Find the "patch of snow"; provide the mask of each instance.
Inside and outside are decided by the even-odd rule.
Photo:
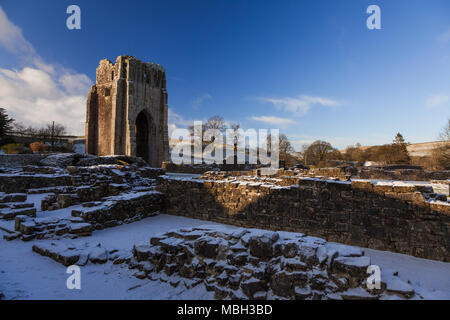
[[[68,275],[64,266],[50,259],[32,252],[31,248],[34,243],[51,243],[53,240],[45,240],[25,242],[17,240],[6,242],[1,236],[6,233],[0,230],[0,292],[4,293],[6,299],[200,299],[213,299],[213,292],[208,292],[202,284],[188,290],[184,283],[190,284],[188,280],[173,276],[168,280],[172,282],[181,281],[175,289],[169,282],[136,279],[133,275],[136,271],[128,269],[126,265],[114,265],[110,262],[100,265],[89,263],[81,267],[82,277],[82,290],[69,290],[65,287]],[[337,249],[348,255],[356,255],[363,251],[372,264],[379,265],[382,271],[382,279],[388,279],[398,270],[398,278],[404,282],[410,279],[412,288],[425,299],[450,299],[450,263],[422,259],[400,254],[356,247],[343,248],[341,244],[327,243],[326,247],[329,255]],[[149,244],[150,237],[172,230],[195,228],[192,232],[196,232],[203,228],[210,228],[216,231],[242,233],[244,238],[249,235],[244,230],[250,230],[258,235],[268,234],[268,230],[248,229],[183,217],[163,214],[132,223],[97,231],[89,237],[57,240],[63,245],[80,246],[88,241],[92,247],[99,243],[105,248],[118,250],[122,252],[130,252],[135,244],[140,243]],[[281,241],[296,239],[311,245],[317,244],[321,239],[292,232],[278,232]],[[364,294],[364,292],[349,292],[349,294],[356,295]]]

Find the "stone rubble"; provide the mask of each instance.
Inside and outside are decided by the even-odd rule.
[[[50,239],[57,238],[64,235],[68,235],[72,238],[79,236],[90,236],[94,229],[91,223],[86,223],[80,218],[75,217],[63,218],[52,217],[42,218],[31,218],[27,216],[17,216],[15,220],[15,236],[7,235],[3,236],[7,240],[12,240],[19,237],[21,240],[28,241],[35,239],[39,240],[44,239]]]
[[[131,257],[131,253],[122,251],[115,249],[109,250],[103,247],[100,243],[94,246],[89,243],[79,244],[77,245],[55,242],[49,243],[37,243],[33,245],[32,250],[41,255],[46,256],[65,266],[76,265],[83,266],[90,262],[96,264],[105,264],[108,260],[115,264],[122,263]]]
[[[181,284],[188,288],[203,284],[208,291],[213,291],[216,299],[329,299],[333,300],[352,299],[386,299],[390,298],[401,299],[420,298],[409,284],[394,276],[387,283],[383,282],[380,290],[369,290],[366,285],[367,269],[370,264],[370,259],[361,249],[343,245],[339,247],[330,245],[323,239],[312,237],[267,231],[241,228],[233,232],[225,232],[211,227],[174,230],[150,239],[149,244],[135,245],[133,249],[133,257],[127,261],[130,269],[136,269],[135,278],[157,280],[170,283],[174,288]]]
[[[39,165],[29,165],[21,167],[3,168],[0,178],[0,199],[0,219],[7,220],[15,220],[15,231],[7,229],[8,234],[4,235],[4,239],[8,240],[21,239],[27,241],[34,239],[45,239],[58,238],[63,235],[71,237],[82,236],[88,236],[95,230],[133,222],[159,213],[164,203],[162,194],[155,190],[155,178],[165,172],[161,169],[148,167],[140,158],[124,156],[98,157],[89,155],[65,154],[54,154],[42,159]],[[26,202],[28,194],[45,194],[41,201],[41,212],[70,208],[72,217],[66,215],[61,216],[54,215],[50,218],[37,218],[35,204]]]
[[[19,215],[24,215],[32,217],[36,217],[36,208],[34,208],[34,203],[26,203],[27,198],[27,194],[18,193],[4,194],[4,193],[0,195],[0,219],[9,220],[14,220],[15,217]]]

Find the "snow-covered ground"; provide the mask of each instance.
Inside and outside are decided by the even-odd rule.
[[[5,299],[213,299],[213,292],[207,292],[203,285],[188,290],[183,286],[173,287],[168,283],[163,282],[137,279],[131,275],[135,272],[124,265],[114,265],[109,262],[102,265],[88,264],[81,268],[81,290],[70,290],[66,288],[66,281],[69,276],[64,266],[48,258],[32,252],[32,246],[34,242],[24,242],[17,240],[10,242],[0,239],[0,291],[5,295]],[[372,263],[380,266],[383,274],[398,271],[400,279],[411,280],[413,288],[426,299],[450,299],[450,263],[427,260],[399,254],[368,249],[364,249],[367,255],[371,257]],[[136,243],[148,243],[149,239],[154,235],[174,229],[211,225],[232,231],[235,227],[199,220],[162,214],[129,224],[94,232],[91,237],[71,240],[59,240],[75,244],[88,242],[94,244],[101,243],[103,247],[130,250]],[[0,237],[4,234],[0,229]],[[339,245],[330,243],[330,246]]]

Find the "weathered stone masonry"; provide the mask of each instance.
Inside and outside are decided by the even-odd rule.
[[[166,195],[166,210],[169,214],[180,215],[246,227],[252,227],[276,230],[303,232],[309,235],[318,236],[330,241],[402,253],[419,257],[450,262],[450,206],[426,202],[421,193],[408,187],[374,186],[369,182],[358,182],[348,183],[324,181],[316,179],[283,179],[287,187],[257,183],[242,183],[238,181],[223,181],[179,179],[171,179],[165,176],[158,178],[158,189]]]
[[[119,56],[114,64],[108,60],[102,60],[96,72],[96,84],[92,87],[87,99],[86,144],[87,153],[97,155],[123,155],[140,156],[152,166],[161,166],[162,161],[167,160],[169,155],[167,118],[168,114],[168,98],[166,88],[165,69],[159,65],[151,63],[145,63],[131,56]]]

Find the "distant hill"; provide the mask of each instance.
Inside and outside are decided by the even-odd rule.
[[[433,149],[439,145],[443,141],[432,141],[434,142],[413,143],[408,145],[407,148],[408,151],[410,156],[417,157],[430,156],[432,152]],[[373,146],[361,146],[360,148],[361,150],[365,150]],[[340,150],[340,152],[345,152],[345,148],[344,150]]]
[[[437,141],[433,142],[428,142],[411,144],[407,146],[407,149],[410,155],[411,156],[415,156],[419,157],[426,156],[430,156],[433,149],[443,142],[440,141]]]

